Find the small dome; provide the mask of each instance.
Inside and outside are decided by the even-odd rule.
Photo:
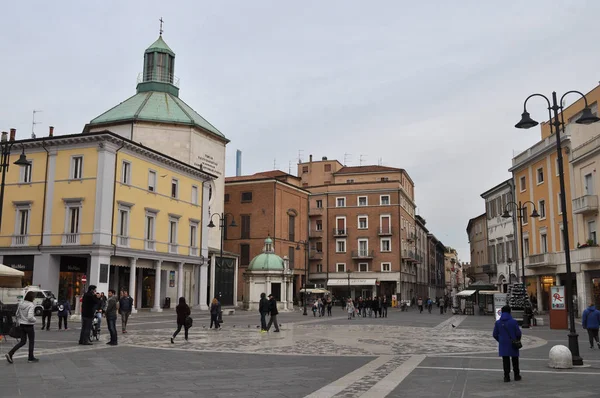
[[[279,256],[275,254],[273,246],[273,241],[269,236],[265,240],[265,245],[262,253],[255,257],[250,263],[248,270],[251,271],[283,271],[285,267],[283,259]]]

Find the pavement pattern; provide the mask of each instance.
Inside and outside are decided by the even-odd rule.
[[[205,312],[194,311],[194,327],[190,329],[189,342],[183,340],[183,330],[172,345],[170,339],[175,327],[175,315],[172,310],[157,314],[140,312],[131,316],[127,334],[119,334],[119,346],[108,346],[106,333],[92,346],[78,346],[79,324],[71,321],[72,330],[64,331],[36,331],[36,355],[41,361],[35,364],[26,363],[26,346],[16,354],[14,364],[0,363],[0,397],[73,397],[85,394],[137,397],[191,396],[204,397],[504,397],[516,395],[528,397],[599,397],[597,380],[600,375],[600,350],[588,348],[587,335],[580,330],[580,349],[586,365],[571,370],[554,370],[547,367],[548,350],[555,344],[567,344],[566,331],[539,327],[524,330],[521,364],[523,378],[521,382],[503,383],[501,360],[497,356],[497,344],[491,336],[493,317],[390,311],[387,318],[355,318],[349,321],[342,310],[336,308],[332,317],[303,316],[298,312],[280,313],[281,333],[259,333],[257,314],[241,311],[226,317],[222,330],[208,329],[209,317]],[[0,341],[0,353],[3,357],[16,341],[9,339]]]

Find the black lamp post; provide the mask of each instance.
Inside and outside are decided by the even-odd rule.
[[[305,271],[304,289],[303,306],[303,315],[307,316],[307,294],[308,272],[308,254],[309,242],[304,240],[300,240],[302,241],[297,242],[296,250],[300,251],[300,245],[303,245],[305,250],[305,261],[304,265]]]
[[[567,298],[570,329],[568,336],[568,343],[572,356],[573,365],[583,365],[583,361],[579,353],[578,339],[578,335],[575,328],[573,294],[572,296],[572,276],[570,256],[570,249],[568,229],[566,199],[566,192],[564,178],[563,156],[562,152],[560,134],[561,126],[564,132],[565,125],[564,120],[563,98],[568,94],[573,93],[579,94],[583,98],[585,106],[579,118],[574,123],[586,125],[600,121],[600,118],[592,114],[585,95],[578,91],[572,90],[566,92],[558,102],[556,92],[552,92],[552,105],[546,96],[537,93],[529,96],[524,102],[524,109],[521,120],[514,127],[527,129],[538,125],[538,122],[532,119],[526,109],[527,100],[535,96],[541,97],[546,100],[548,107],[550,128],[552,133],[553,126],[556,139],[556,148],[559,174],[560,192],[561,196],[560,201],[562,211],[563,231],[563,239],[565,251],[566,275],[566,292]],[[554,115],[554,120],[552,120],[552,111]]]
[[[352,273],[352,271],[351,270],[347,270],[348,284],[348,298],[351,299],[351,292],[350,277]]]
[[[213,223],[214,216],[217,216],[219,221],[220,235],[220,255],[218,264],[219,268],[223,266],[223,244],[226,225],[226,220],[227,216],[231,216],[232,220],[229,227],[237,227],[234,217],[231,213],[214,213],[210,218],[210,222],[206,227],[213,228],[217,226]],[[217,281],[215,279],[215,290],[217,286]],[[214,265],[217,266],[217,264]]]
[[[516,203],[511,201],[506,204],[502,218],[510,218],[512,217],[508,210],[509,207],[514,207],[517,213],[516,216],[519,221],[519,228],[521,259],[521,282],[525,285],[525,271],[524,262],[525,258],[524,254],[523,233],[523,220],[526,216],[527,204],[529,203],[533,206],[533,210],[530,216],[532,218],[536,218],[540,217],[539,213],[538,213],[534,203],[530,201]],[[517,254],[516,266],[518,270],[519,264],[519,259]],[[511,275],[509,269],[509,286],[511,283]]]
[[[1,156],[0,166],[2,175],[1,177],[0,190],[0,231],[1,229],[4,197],[6,172],[8,171],[10,163],[10,156],[12,147],[15,143],[12,141],[7,141],[7,133],[3,131],[1,138],[0,144]],[[13,164],[24,167],[32,164],[27,160],[23,146],[22,152],[18,159]]]

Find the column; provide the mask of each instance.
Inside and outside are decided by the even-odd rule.
[[[584,309],[590,304],[592,296],[588,297],[588,282],[590,279],[588,274],[587,276],[585,271],[581,271],[576,274],[577,298],[577,306],[576,304],[577,311],[575,314],[576,317],[580,317]]]
[[[142,309],[142,299],[144,292],[142,291],[143,285],[143,272],[141,269],[140,272],[137,272],[137,280],[136,295],[137,301],[134,297],[134,304],[137,309]]]
[[[543,301],[542,289],[541,276],[536,276],[536,297],[538,309],[538,312],[541,313],[543,309],[543,304],[542,299]]]
[[[561,278],[559,274],[557,273],[555,276],[555,286],[561,286]],[[566,292],[565,293],[566,295]]]
[[[281,290],[282,288],[281,295],[281,301],[282,307],[285,311],[286,310],[288,309],[287,298],[287,279],[285,275],[284,275],[281,282]]]
[[[133,257],[134,258],[130,258],[130,275],[128,292],[130,296],[134,300],[134,304],[132,308],[132,313],[137,313],[137,304],[136,283],[136,268],[137,258]]]
[[[154,312],[162,312],[162,309],[160,305],[161,280],[161,272],[162,260],[157,260],[155,266],[155,281],[154,296],[153,294],[154,300],[154,304],[152,310]]]
[[[108,293],[109,285],[109,281],[110,253],[105,255],[92,255],[89,268],[88,282],[87,286],[94,285],[97,287],[97,291],[100,292]]]
[[[234,280],[233,299],[233,303],[234,307],[237,307],[238,303],[238,285],[239,261],[239,257],[234,258]]]
[[[178,269],[177,290],[177,297],[174,303],[178,303],[179,297],[183,297],[184,271],[184,264],[185,263],[181,262],[178,265]]]
[[[289,283],[288,290],[288,301],[290,309],[294,310],[293,309],[293,297],[294,293],[293,288],[293,282],[290,281]]]
[[[208,264],[203,264],[199,266],[200,284],[196,286],[199,290],[199,306],[201,310],[208,310],[207,301],[208,287],[207,283],[208,279]]]

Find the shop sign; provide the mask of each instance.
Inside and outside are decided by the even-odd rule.
[[[565,302],[565,286],[551,286],[551,310],[565,310],[566,307]]]
[[[87,273],[87,258],[83,257],[61,256],[60,263],[60,272]]]
[[[5,265],[17,270],[22,271],[33,271],[34,259],[34,255],[5,255],[3,261]]]
[[[349,283],[351,287],[352,286],[374,286],[376,283],[376,279],[365,279],[353,278],[349,279],[330,279],[326,282],[328,286],[348,286]]]

